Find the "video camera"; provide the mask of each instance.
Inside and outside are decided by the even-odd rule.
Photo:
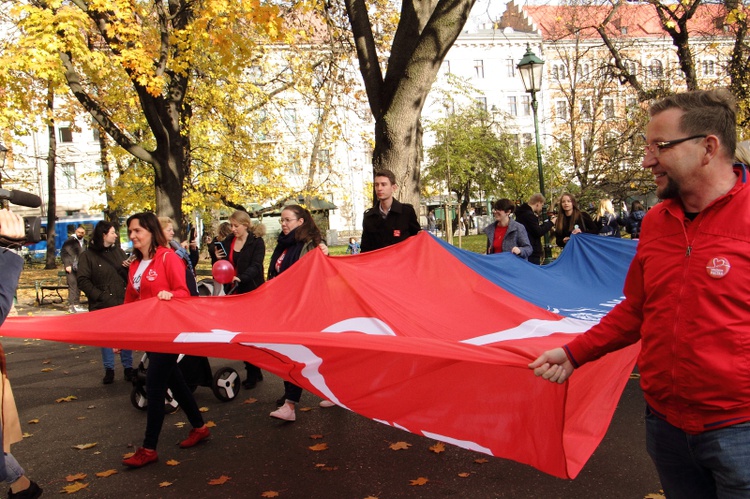
[[[32,244],[41,241],[41,217],[24,217],[25,235],[23,240],[12,240],[5,238],[0,238],[0,247],[7,247],[25,243]],[[0,189],[0,203],[7,201],[13,204],[27,207],[36,208],[41,205],[41,198],[33,194],[19,191]]]

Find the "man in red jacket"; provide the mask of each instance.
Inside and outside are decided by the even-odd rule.
[[[640,340],[641,348],[638,363],[646,405],[647,450],[655,463],[666,497],[750,497],[750,279],[750,193],[746,170],[733,162],[736,140],[736,102],[726,89],[672,95],[651,105],[643,166],[651,170],[661,202],[647,213],[642,223],[641,238],[625,282],[625,300],[612,310],[600,323],[562,347],[545,352],[529,365],[537,376],[562,384],[578,366]]]

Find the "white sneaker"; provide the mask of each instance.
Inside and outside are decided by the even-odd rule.
[[[76,305],[74,307],[76,312],[88,312],[88,309],[82,306]]]
[[[322,408],[327,408],[334,407],[336,404],[330,401],[331,400],[324,399],[319,402],[319,406]]]
[[[294,405],[289,403],[285,403],[285,404],[278,408],[277,410],[270,413],[270,416],[279,419],[292,422],[296,420],[296,415]]]

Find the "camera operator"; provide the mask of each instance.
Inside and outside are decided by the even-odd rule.
[[[0,262],[0,325],[4,321],[10,311],[20,275],[23,265],[23,259],[8,247],[19,246],[25,235],[25,227],[23,218],[6,209],[0,209]]]
[[[9,382],[7,381],[5,369],[6,364],[4,352],[0,346],[0,398],[3,402],[3,408],[9,402],[0,422],[0,448],[2,452],[0,459],[0,478],[10,485],[9,498],[14,499],[38,498],[42,494],[42,490],[37,484],[26,477],[23,469],[10,452],[10,445],[21,440],[22,436],[19,419]],[[23,266],[23,258],[13,251],[15,247],[20,247],[26,236],[24,219],[7,209],[0,209],[0,325],[4,322],[10,310]]]

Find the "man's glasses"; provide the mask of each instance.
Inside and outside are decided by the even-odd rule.
[[[708,135],[703,134],[667,141],[659,141],[651,143],[647,142],[645,135],[640,135],[645,144],[644,145],[645,150],[650,153],[656,157],[658,157],[661,151],[668,149],[674,146],[687,141],[699,138],[706,138]]]
[[[289,224],[294,221],[296,221],[299,219],[297,218],[281,218],[279,221],[280,224],[285,224],[283,223]]]

